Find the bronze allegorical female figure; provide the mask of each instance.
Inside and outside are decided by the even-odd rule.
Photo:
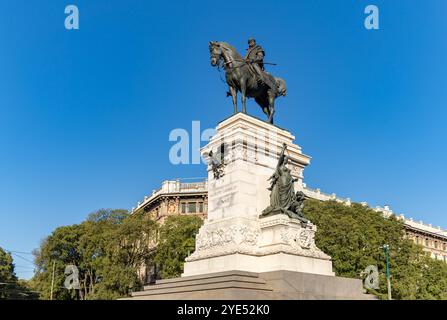
[[[269,179],[271,181],[271,185],[269,189],[271,191],[270,198],[270,206],[264,210],[260,217],[264,217],[279,214],[286,214],[291,218],[297,219],[306,224],[309,221],[304,216],[302,212],[303,203],[306,197],[302,191],[295,193],[294,184],[295,180],[290,173],[290,169],[286,166],[290,157],[284,154],[287,147],[285,143],[283,145],[276,169],[274,173]]]

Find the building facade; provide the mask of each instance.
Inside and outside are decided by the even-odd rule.
[[[423,246],[425,251],[430,252],[431,257],[442,261],[447,262],[447,231],[443,230],[439,227],[433,227],[431,224],[427,225],[422,222],[423,221],[416,222],[411,219],[405,219],[404,217],[406,233],[407,237],[413,240],[414,242]]]
[[[168,216],[175,215],[196,215],[206,219],[208,204],[207,182],[205,179],[198,181],[189,181],[177,179],[179,180],[167,181],[163,181],[161,188],[154,190],[150,196],[146,196],[143,201],[138,203],[136,208],[132,208],[132,213],[138,210],[142,210],[151,216],[156,221],[162,224]]]

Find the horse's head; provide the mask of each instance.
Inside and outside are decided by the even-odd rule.
[[[275,76],[275,80],[277,87],[278,95],[281,96],[286,96],[287,89],[286,84],[286,83],[282,78],[276,77]]]
[[[215,42],[211,41],[209,42],[210,58],[210,62],[213,67],[218,66],[222,55],[222,48],[219,42]]]

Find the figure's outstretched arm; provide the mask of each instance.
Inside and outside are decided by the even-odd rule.
[[[287,146],[284,142],[283,145],[278,161],[276,170],[278,170],[280,166],[281,166],[284,161],[285,155],[284,156],[285,152],[286,148],[287,150]]]
[[[285,151],[287,148],[287,144],[285,143],[283,143],[282,148],[281,154],[284,155]]]

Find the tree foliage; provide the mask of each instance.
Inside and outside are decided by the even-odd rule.
[[[10,253],[5,251],[4,249],[0,248],[0,300],[5,299],[10,299],[19,300],[36,299],[37,295],[30,290],[26,281],[18,279],[15,273],[13,259]]]
[[[142,212],[137,212],[130,215],[125,210],[100,210],[89,215],[87,219],[80,224],[59,227],[53,231],[51,235],[42,241],[39,249],[35,250],[35,261],[38,269],[31,282],[32,287],[41,293],[41,299],[50,299],[54,265],[53,299],[67,300],[104,299],[113,299],[128,296],[131,291],[140,290],[143,284],[138,271],[146,265],[152,265],[157,264],[159,271],[163,278],[179,276],[183,269],[184,259],[194,250],[195,242],[195,235],[203,222],[198,216],[172,216],[159,228],[156,222],[152,220]],[[79,269],[80,290],[68,290],[64,285],[67,276],[64,272],[67,265],[74,265]]]
[[[0,299],[6,299],[11,298],[11,292],[14,288],[17,282],[17,278],[14,272],[14,267],[13,260],[11,254],[0,248]]]
[[[447,265],[443,262],[432,259],[423,251],[421,247],[405,237],[405,232],[403,223],[394,217],[384,218],[382,214],[360,204],[353,204],[349,206],[333,201],[322,202],[314,200],[307,200],[304,207],[305,215],[318,227],[316,235],[316,243],[319,248],[332,257],[334,270],[337,276],[357,278],[361,278],[363,270],[369,265],[377,265],[380,273],[380,288],[372,292],[382,298],[386,298],[385,258],[384,251],[380,248],[387,243],[390,247],[390,263],[392,294],[394,299],[447,299]]]
[[[166,221],[160,228],[155,261],[159,267],[162,278],[170,278],[180,276],[183,271],[183,267],[185,259],[188,255],[194,251],[195,247],[195,236],[203,222],[201,218],[197,216],[190,216],[185,215],[181,216],[169,216]]]
[[[35,251],[35,261],[38,269],[31,283],[35,289],[39,291],[42,299],[50,299],[54,265],[54,276],[53,299],[114,299],[128,295],[133,290],[138,290],[142,284],[138,276],[138,270],[145,261],[151,254],[152,244],[155,238],[157,228],[155,222],[140,215],[130,215],[124,210],[100,210],[90,215],[82,224],[59,227],[48,237],[41,244],[40,248]],[[74,265],[79,269],[80,290],[68,290],[64,285],[67,275],[63,274],[67,265]]]

